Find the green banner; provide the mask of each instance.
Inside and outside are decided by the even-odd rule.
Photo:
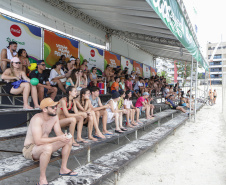
[[[208,65],[204,59],[203,58],[195,42],[187,23],[179,6],[176,0],[146,0],[148,4],[152,7],[162,20],[171,31],[181,43],[193,56],[202,66],[205,70],[208,70]]]

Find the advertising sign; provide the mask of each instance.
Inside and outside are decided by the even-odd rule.
[[[146,65],[143,65],[143,77],[146,78],[150,78],[151,76],[151,67]]]
[[[133,71],[133,60],[126,58],[122,56],[121,57],[121,68],[123,71],[125,67],[128,67],[128,74],[131,74],[131,71]]]
[[[50,67],[54,65],[59,59],[61,55],[65,55],[66,59],[67,62],[71,56],[74,56],[76,59],[78,56],[78,48],[79,42],[70,38],[64,36],[50,31],[44,30],[44,59],[46,62],[47,67]]]
[[[143,64],[135,61],[133,61],[133,68],[137,75],[141,76],[142,78],[143,74]]]
[[[10,41],[11,42],[12,41],[17,42],[17,51],[20,49],[24,49],[26,50],[29,57],[30,64],[36,61],[41,59],[41,28],[22,22],[11,18],[6,16],[0,15],[1,32],[0,41],[0,48],[3,49],[8,47]]]
[[[156,69],[151,67],[151,76],[156,76],[157,74],[157,70]]]
[[[88,68],[90,71],[92,67],[97,67],[95,68],[99,69],[98,71],[98,75],[102,75],[102,73],[104,70],[104,50],[97,48],[88,44],[87,44],[80,42],[80,59],[81,63],[85,58],[89,63],[88,64]]]
[[[120,67],[121,63],[120,58],[121,60],[121,56],[117,54],[111,53],[113,52],[105,51],[104,62],[104,67],[105,69],[108,63],[110,66],[110,67],[115,68],[116,68]]]

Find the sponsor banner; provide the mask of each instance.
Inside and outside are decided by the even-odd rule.
[[[146,78],[150,78],[151,76],[151,67],[143,64],[143,77]]]
[[[174,61],[174,83],[177,83],[177,75],[178,77],[177,70],[177,64],[176,63],[178,62]]]
[[[203,58],[198,48],[192,35],[191,31],[179,5],[178,6],[177,0],[146,0],[148,4],[149,4],[162,20],[171,31],[181,43],[194,57],[202,66],[205,70],[208,70],[208,64]]]
[[[110,66],[110,67],[115,68],[116,68],[120,67],[121,63],[121,56],[117,54],[111,53],[113,52],[105,51],[104,62],[104,70],[106,67],[108,63]]]
[[[22,22],[11,18],[6,16],[0,15],[1,32],[0,43],[0,48],[3,49],[8,47],[10,41],[14,41],[18,43],[17,51],[20,49],[24,49],[26,50],[29,57],[30,64],[31,63],[36,62],[36,61],[41,59],[41,28]]]
[[[143,64],[135,61],[133,61],[133,68],[137,75],[141,76],[142,78],[143,74]]]
[[[48,68],[54,65],[59,59],[61,55],[65,55],[66,59],[67,62],[71,56],[74,56],[76,59],[78,56],[78,48],[79,42],[70,38],[64,36],[50,31],[44,30],[44,59]]]
[[[121,57],[121,68],[123,71],[125,67],[128,67],[128,74],[131,74],[131,71],[133,71],[133,60],[126,58],[122,56]]]
[[[96,67],[98,69],[97,71],[98,75],[102,75],[102,73],[104,70],[104,50],[97,48],[88,44],[87,44],[80,42],[80,59],[81,63],[85,58],[89,63],[88,64],[88,68],[90,71],[92,67]]]
[[[156,76],[157,74],[157,69],[151,67],[151,76]]]

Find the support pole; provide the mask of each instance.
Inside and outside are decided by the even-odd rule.
[[[190,108],[189,121],[191,121],[191,112],[192,98],[192,87],[193,73],[193,57],[192,55],[192,59],[191,70],[191,74],[190,87]]]
[[[194,118],[194,122],[196,122],[196,118],[197,108],[197,87],[198,79],[197,81],[198,75],[198,60],[196,63],[196,74],[195,79],[196,77],[195,82],[195,107]]]

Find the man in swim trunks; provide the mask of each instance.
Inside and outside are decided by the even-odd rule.
[[[76,176],[77,174],[76,172],[72,172],[71,170],[67,168],[67,163],[70,153],[72,145],[72,139],[67,137],[67,134],[62,133],[61,129],[58,116],[56,115],[56,111],[58,102],[54,102],[51,98],[46,98],[41,101],[40,106],[42,112],[37,114],[33,116],[28,127],[27,134],[25,139],[23,151],[23,155],[26,159],[36,161],[40,161],[40,178],[38,184],[42,185],[44,184],[48,184],[46,177],[46,169],[51,158],[51,154],[61,148],[62,148],[62,162],[60,170],[60,175],[65,176]],[[48,137],[53,128],[56,135],[56,137]]]
[[[213,94],[214,98],[213,101],[215,105],[216,103],[217,93],[215,88]]]

